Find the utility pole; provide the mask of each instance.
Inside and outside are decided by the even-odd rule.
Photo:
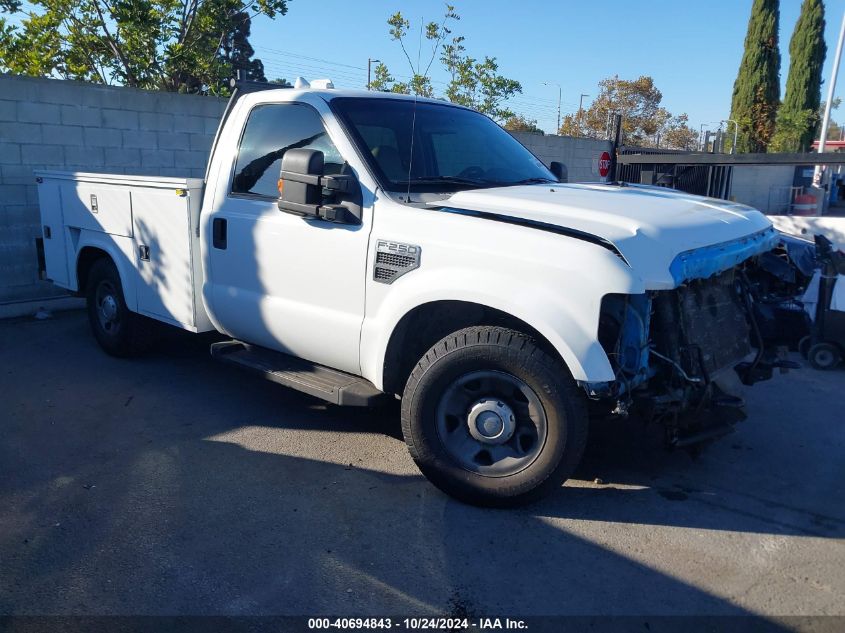
[[[558,88],[557,118],[557,126],[555,134],[560,134],[561,116],[561,111],[562,89],[559,83],[551,82],[543,82],[543,85],[550,86],[557,86]]]
[[[374,62],[380,63],[382,60],[368,58],[367,77],[367,91],[371,90],[371,67]]]
[[[706,144],[704,138],[704,129],[707,123],[702,123],[700,126],[700,130],[699,141],[700,151],[706,151]]]
[[[843,40],[845,40],[845,13],[843,13],[843,20],[841,25],[837,47],[833,62],[829,84],[827,99],[824,112],[818,148],[818,153],[823,153],[825,150],[826,141],[830,120],[830,116],[837,78],[843,47]],[[821,165],[816,165],[814,172],[813,182],[813,186],[817,187],[821,187],[821,181],[822,169]]]

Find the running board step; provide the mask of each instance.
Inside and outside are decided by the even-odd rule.
[[[373,406],[387,396],[365,379],[285,354],[238,341],[227,341],[211,344],[211,354],[213,358],[240,366],[260,373],[267,379],[338,405],[353,406]]]

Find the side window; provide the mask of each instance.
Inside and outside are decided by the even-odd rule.
[[[241,140],[231,189],[232,193],[253,194],[278,198],[277,184],[283,155],[288,149],[301,148],[315,149],[324,152],[326,174],[341,173],[344,162],[325,130],[318,114],[308,106],[293,104],[272,104],[258,106],[251,111]]]

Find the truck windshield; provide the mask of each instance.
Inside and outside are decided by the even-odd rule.
[[[474,111],[449,105],[398,99],[372,98],[338,98],[332,100],[332,106],[346,125],[383,187],[389,191],[433,192],[556,181],[552,173],[532,154],[508,133],[486,116]]]

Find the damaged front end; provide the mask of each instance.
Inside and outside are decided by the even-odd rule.
[[[794,300],[806,278],[796,265],[794,244],[792,255],[778,234],[750,237],[740,242],[683,254],[673,262],[672,272],[679,284],[674,289],[647,292],[639,295],[605,295],[602,304],[598,336],[617,377],[612,383],[583,385],[590,396],[608,413],[626,416],[630,414],[662,424],[671,447],[694,445],[726,434],[745,417],[739,384],[749,385],[771,378],[775,367],[783,371],[798,366],[785,359],[776,321]]]

